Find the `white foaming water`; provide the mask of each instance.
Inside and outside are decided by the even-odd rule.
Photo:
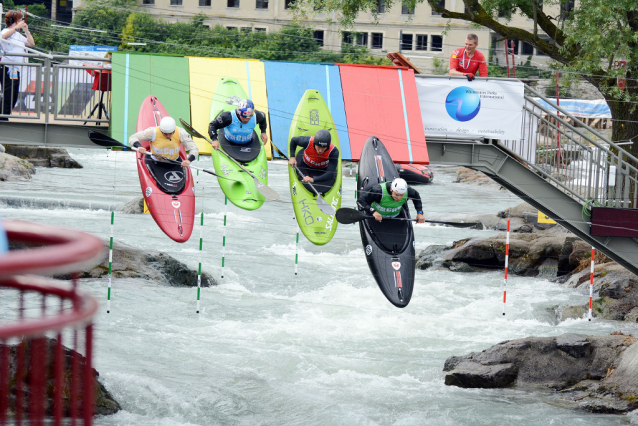
[[[119,241],[144,249],[165,251],[195,269],[199,258],[199,212],[205,211],[203,268],[217,279],[220,285],[202,290],[200,314],[196,314],[196,289],[168,287],[142,280],[114,278],[110,315],[105,313],[107,279],[82,281],[82,287],[96,296],[103,306],[96,319],[95,365],[104,384],[124,408],[117,415],[95,419],[97,425],[324,424],[407,425],[546,424],[624,424],[635,419],[630,416],[594,415],[570,409],[553,396],[510,389],[466,389],[444,386],[443,364],[447,357],[482,350],[501,341],[529,336],[552,336],[568,332],[598,335],[616,331],[636,333],[636,325],[603,321],[571,320],[557,324],[552,308],[557,305],[585,304],[588,290],[574,290],[537,278],[509,277],[507,315],[502,316],[502,271],[463,274],[442,270],[417,271],[413,299],[406,309],[397,309],[384,299],[370,274],[361,245],[358,225],[341,226],[328,246],[316,247],[300,236],[298,276],[294,276],[296,225],[290,203],[285,166],[271,163],[270,184],[283,198],[250,213],[229,205],[227,209],[225,278],[220,280],[224,203],[217,182],[209,175],[197,177],[197,219],[192,238],[185,244],[174,243],[160,231],[149,215],[115,214],[115,250]],[[141,195],[133,154],[77,149],[71,153],[86,168],[79,170],[42,169],[30,183],[3,183],[3,196],[12,196],[11,205],[0,205],[1,216],[81,229],[107,239],[110,228],[109,210],[90,210],[89,203],[117,205]],[[497,212],[520,202],[514,195],[492,189],[453,184],[453,173],[439,168],[433,184],[419,187],[427,217]],[[474,236],[490,236],[496,232],[432,226],[416,226],[417,249]],[[354,178],[344,178],[344,207],[354,207]],[[45,200],[79,200],[88,208],[56,208],[70,204],[41,202]],[[209,157],[199,162],[202,167],[213,168]],[[54,206],[35,210],[33,206]]]

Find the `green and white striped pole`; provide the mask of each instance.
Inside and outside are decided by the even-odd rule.
[[[113,242],[114,220],[114,211],[112,211],[111,214],[110,237],[109,254],[108,284],[107,303],[107,313],[110,313],[111,289],[112,281],[112,264]]]
[[[224,221],[223,224],[223,230],[222,251],[222,269],[221,278],[224,278],[225,255],[226,232],[227,214],[227,203],[228,199],[225,195]]]
[[[295,266],[294,271],[295,275],[299,274],[298,273],[298,264],[299,244],[299,236],[300,230],[298,222],[297,223],[296,243]]]
[[[199,265],[198,269],[197,290],[197,313],[200,313],[200,305],[201,283],[202,257],[203,241],[204,217],[204,213],[202,209],[201,216],[200,229],[199,252]]]

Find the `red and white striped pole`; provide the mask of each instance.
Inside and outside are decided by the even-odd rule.
[[[593,246],[592,248],[591,258],[590,279],[590,284],[589,305],[589,319],[587,320],[591,321],[592,319],[592,313],[593,291],[593,286],[594,270],[594,266],[595,250]]]
[[[506,243],[505,261],[504,276],[503,299],[503,315],[505,315],[506,297],[507,278],[508,272],[509,245],[510,235],[510,217],[508,216],[507,226]]]

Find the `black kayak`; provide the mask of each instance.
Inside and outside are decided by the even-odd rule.
[[[401,220],[385,219],[381,222],[371,219],[367,219],[360,222],[360,230],[363,245],[369,267],[380,289],[385,296],[393,305],[402,308],[408,305],[412,295],[415,276],[415,254],[413,226],[411,221]],[[391,157],[382,142],[373,135],[366,142],[363,148],[358,166],[358,172],[357,191],[364,191],[376,184],[390,181],[399,176]],[[403,218],[410,218],[407,202],[398,217]]]
[[[433,178],[433,173],[428,166],[420,164],[407,164],[399,163],[395,165],[399,173],[399,176],[405,180],[409,184],[427,184],[432,182]]]

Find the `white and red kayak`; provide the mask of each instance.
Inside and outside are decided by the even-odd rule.
[[[163,232],[174,241],[182,243],[190,238],[194,226],[195,206],[195,200],[193,179],[189,167],[184,168],[175,164],[160,161],[154,161],[149,154],[144,155],[136,153],[139,178],[143,195],[151,215]],[[155,96],[149,95],[142,104],[138,116],[136,131],[138,132],[150,127],[157,127],[163,117],[169,116],[165,108]],[[141,140],[141,145],[150,153],[150,142]],[[180,158],[183,160],[187,159],[183,144],[180,148]]]

